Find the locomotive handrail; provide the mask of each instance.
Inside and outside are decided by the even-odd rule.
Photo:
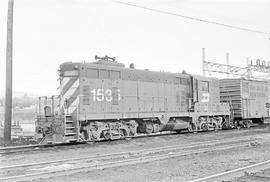
[[[38,110],[36,114],[37,116],[41,116],[45,115],[45,110],[43,109],[47,106],[50,107],[52,115],[59,114],[59,106],[60,96],[58,95],[53,95],[49,97],[47,96],[42,96],[38,97]],[[57,110],[55,109],[58,108]]]

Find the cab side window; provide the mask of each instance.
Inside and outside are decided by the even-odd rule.
[[[201,81],[201,87],[203,92],[209,92],[209,82],[207,81]]]

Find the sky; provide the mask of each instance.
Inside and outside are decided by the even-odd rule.
[[[128,67],[129,63],[134,63],[135,68],[159,71],[180,72],[184,69],[191,74],[202,74],[202,48],[206,48],[206,60],[219,63],[226,63],[225,52],[230,53],[230,63],[235,66],[246,67],[246,57],[253,59],[262,59],[270,62],[270,35],[263,35],[219,26],[143,9],[122,4],[112,0],[14,0],[13,59],[13,90],[27,92],[38,95],[44,95],[59,94],[57,89],[59,85],[57,70],[60,64],[67,61],[80,62],[93,62],[95,55],[116,57],[117,61],[124,63]],[[118,0],[146,7],[164,11],[251,29],[270,33],[270,1],[266,0],[157,0]],[[8,0],[0,0],[0,90],[5,90],[6,35],[7,7]]]

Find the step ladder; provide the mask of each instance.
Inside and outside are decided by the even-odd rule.
[[[77,141],[78,137],[77,130],[76,121],[73,120],[72,115],[65,115],[64,122],[65,123],[64,128],[65,128],[64,131],[64,138],[66,142],[73,142]]]

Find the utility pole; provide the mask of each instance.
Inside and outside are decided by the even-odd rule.
[[[231,77],[230,76],[230,71],[229,64],[230,66],[229,59],[229,53],[226,53],[226,58],[227,72],[227,78]]]
[[[13,38],[13,12],[14,0],[9,0],[8,5],[8,9],[7,28],[7,33],[6,62],[6,79],[5,108],[5,114],[4,133],[4,140],[6,144],[10,143],[11,141],[11,132],[12,112],[12,52],[13,44],[12,46]]]
[[[249,59],[249,57],[247,57],[247,79],[250,79],[251,77],[251,72],[250,65],[252,65],[252,60]]]
[[[202,48],[202,68],[203,76],[206,76],[206,73],[205,70],[206,72],[205,67],[205,48]]]

